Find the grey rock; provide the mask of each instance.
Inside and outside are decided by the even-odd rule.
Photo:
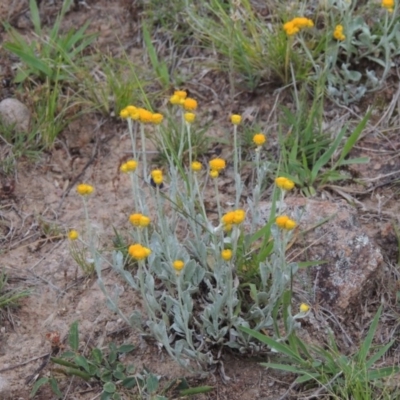
[[[9,382],[5,378],[0,375],[0,398],[3,399],[7,398],[9,395],[10,386]]]
[[[19,132],[28,132],[30,126],[31,118],[31,114],[29,110],[23,103],[16,99],[11,98],[7,98],[0,102],[0,118],[3,124],[10,126],[15,126],[15,130]]]
[[[317,303],[323,306],[344,313],[348,307],[356,304],[372,290],[377,279],[383,262],[383,258],[379,247],[372,236],[361,225],[358,219],[357,210],[343,201],[332,202],[328,201],[299,198],[290,198],[286,200],[286,208],[284,213],[293,218],[298,211],[301,215],[298,233],[307,232],[299,235],[295,243],[294,254],[299,254],[298,259],[305,261],[326,261],[318,266],[309,267],[305,270],[299,271],[298,278],[304,289],[314,295]],[[266,203],[266,210],[270,206]],[[326,219],[325,223],[320,223]]]

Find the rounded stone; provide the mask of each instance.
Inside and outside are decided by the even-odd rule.
[[[15,130],[19,132],[28,132],[30,126],[31,118],[31,114],[29,110],[23,103],[16,99],[12,98],[8,98],[0,101],[0,119],[3,124],[7,126],[14,126]]]
[[[8,381],[3,377],[0,374],[0,394],[2,399],[6,398],[9,394],[10,385]]]

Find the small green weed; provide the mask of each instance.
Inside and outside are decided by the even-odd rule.
[[[358,140],[370,117],[370,111],[366,114],[347,139],[344,139],[348,127],[344,125],[336,136],[323,130],[323,94],[317,90],[310,106],[304,94],[299,98],[295,92],[297,110],[293,112],[286,108],[283,109],[284,115],[281,121],[280,128],[281,163],[280,168],[282,175],[289,177],[298,185],[307,196],[314,195],[316,188],[330,182],[347,180],[348,176],[342,172],[339,168],[349,165],[369,162],[369,158],[364,157],[349,159],[345,159]]]
[[[15,288],[17,289],[9,289],[7,284],[8,280],[8,277],[4,269],[0,273],[0,317],[2,316],[2,312],[4,309],[18,307],[18,302],[21,298],[29,296],[32,292],[30,290]]]
[[[75,75],[78,69],[77,63],[83,64],[86,58],[81,54],[95,39],[97,35],[91,34],[86,34],[89,22],[76,31],[72,30],[65,34],[61,34],[60,29],[61,22],[64,16],[71,4],[73,0],[67,0],[63,2],[62,8],[48,36],[46,36],[42,28],[38,6],[36,0],[30,0],[29,4],[32,21],[34,28],[34,38],[30,43],[7,23],[3,23],[12,40],[4,44],[4,48],[19,57],[24,65],[19,70],[15,78],[15,82],[20,83],[28,79],[38,79],[43,82],[47,80],[51,83],[75,80]]]
[[[51,362],[56,365],[53,371],[68,376],[75,376],[89,382],[96,382],[103,388],[99,400],[122,400],[123,394],[143,399],[156,400],[168,400],[164,395],[171,389],[177,390],[181,396],[208,392],[214,388],[207,386],[190,388],[185,379],[177,379],[170,382],[162,389],[160,385],[161,377],[153,374],[145,367],[139,372],[137,366],[124,364],[120,361],[125,355],[134,351],[135,345],[125,344],[117,347],[112,341],[106,351],[96,347],[87,352],[79,351],[79,337],[78,322],[74,322],[69,329],[68,343],[71,350],[65,352],[58,357],[51,357]],[[37,381],[31,391],[30,398],[34,397],[42,386],[49,384],[54,394],[59,398],[65,397],[59,387],[59,383],[53,375],[50,377],[43,377]]]
[[[400,372],[400,367],[395,366],[375,368],[375,365],[394,344],[395,340],[391,341],[383,346],[378,346],[372,352],[372,343],[382,311],[382,305],[378,310],[372,322],[367,335],[357,351],[351,355],[347,356],[341,353],[335,341],[333,334],[329,335],[328,345],[324,347],[306,344],[292,332],[289,336],[287,342],[283,342],[275,340],[251,329],[243,327],[242,331],[256,338],[282,356],[282,363],[276,362],[261,363],[264,367],[280,370],[298,375],[295,382],[299,384],[312,383],[323,388],[323,391],[336,399],[347,400],[353,399],[360,400],[371,400],[381,398],[390,398],[384,384],[384,379],[389,378]]]

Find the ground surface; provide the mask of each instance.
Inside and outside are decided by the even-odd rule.
[[[10,284],[33,288],[33,294],[21,301],[21,307],[0,319],[0,374],[10,385],[10,399],[28,399],[32,383],[26,383],[51,349],[46,333],[57,330],[64,339],[72,322],[79,320],[82,342],[100,347],[111,340],[138,345],[132,357],[136,366],[145,365],[153,372],[164,377],[162,382],[188,375],[154,345],[145,341],[125,326],[121,319],[106,309],[104,298],[94,279],[84,280],[70,256],[68,242],[63,238],[67,229],[83,227],[83,213],[81,200],[71,188],[77,180],[91,182],[97,190],[90,203],[90,211],[95,217],[97,230],[103,233],[104,246],[112,234],[111,226],[124,226],[132,209],[129,181],[118,174],[118,167],[127,155],[130,144],[125,125],[114,118],[105,119],[95,115],[76,122],[66,130],[53,150],[44,154],[37,162],[19,159],[16,176],[2,176],[2,188],[0,192],[0,234],[2,250],[1,265],[11,277]],[[339,192],[334,190],[321,191],[320,196],[334,202],[346,196],[349,201],[355,200],[359,221],[368,236],[376,241],[384,256],[383,275],[380,279],[387,288],[384,297],[392,311],[380,333],[386,337],[393,334],[400,311],[396,303],[396,271],[393,266],[397,259],[397,242],[391,223],[399,224],[398,188],[390,184],[391,180],[400,178],[400,170],[398,129],[383,131],[381,124],[377,130],[371,129],[355,149],[357,156],[366,155],[371,156],[371,164],[353,171],[357,178],[370,179],[370,185],[363,188],[351,185]],[[254,360],[228,354],[222,357],[226,375],[232,379],[226,385],[217,373],[203,380],[190,376],[188,381],[196,385],[210,384],[216,388],[211,394],[198,396],[202,399],[277,399],[284,394],[291,380],[261,368]],[[78,26],[88,19],[92,19],[91,29],[100,33],[99,45],[117,52],[118,44],[116,35],[125,47],[135,53],[140,44],[137,37],[139,8],[127,1],[86,1],[90,8],[79,6],[68,14],[65,22],[67,26]],[[237,110],[252,119],[256,114],[261,121],[265,121],[277,98],[272,89],[267,88],[260,94],[247,97],[243,95],[237,102],[230,102],[226,95],[227,83],[222,75],[218,80],[205,76],[197,93],[204,109],[212,110],[215,120],[224,123],[227,113]],[[6,19],[25,34],[30,32],[27,2],[7,0],[0,5],[0,20]],[[352,321],[340,320],[355,338],[366,326],[378,303],[379,292],[375,298],[363,299],[363,304],[351,315]],[[95,399],[100,388],[65,379],[62,388],[69,388],[67,399]],[[122,298],[122,308],[128,311],[135,307],[140,308],[140,300],[125,289]],[[104,271],[107,287],[123,286],[120,280],[110,271]],[[397,94],[397,84],[393,84],[380,94],[389,104]],[[50,2],[41,6],[50,21],[59,8],[59,4]],[[13,61],[3,56],[2,78],[9,77],[12,73]],[[50,391],[43,390],[36,398],[46,400],[54,398]],[[9,96],[14,90],[7,85],[2,88],[1,99]],[[269,150],[273,153],[277,138],[270,137]],[[47,376],[49,366],[40,372],[40,376]],[[373,118],[376,124],[382,115],[378,112]],[[216,130],[212,134],[219,137],[220,132]],[[229,177],[225,191],[229,192]],[[393,357],[397,359],[395,345]]]

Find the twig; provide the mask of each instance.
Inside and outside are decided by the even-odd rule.
[[[49,356],[50,353],[47,353],[42,355],[31,359],[16,365],[4,368],[0,370],[0,373],[18,368],[32,362],[47,356]]]

